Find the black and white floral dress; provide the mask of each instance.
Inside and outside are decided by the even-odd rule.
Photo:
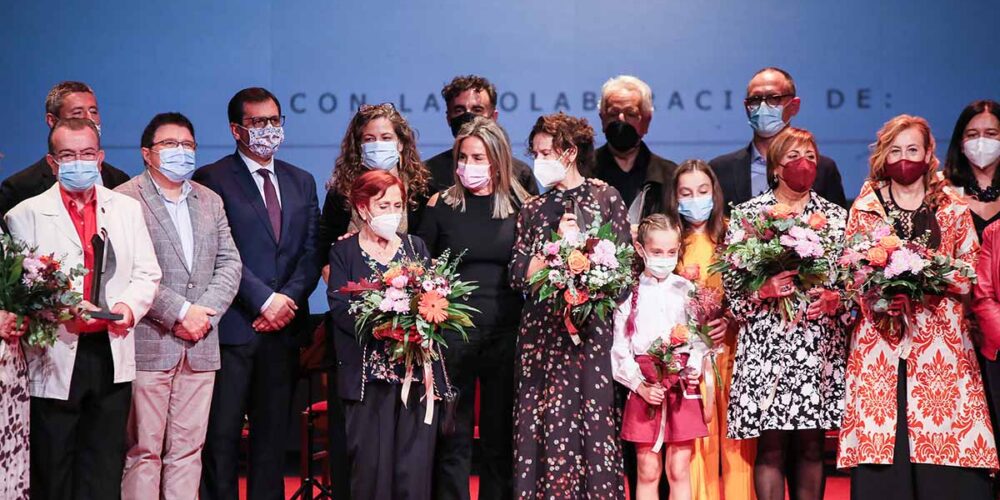
[[[846,350],[846,332],[839,317],[825,316],[812,322],[803,316],[794,326],[784,323],[778,309],[769,301],[760,302],[741,292],[734,290],[732,281],[724,280],[724,287],[733,313],[740,323],[728,411],[728,436],[732,439],[746,439],[758,437],[765,430],[830,429],[839,427],[844,405]],[[803,211],[803,217],[818,213],[825,216],[830,227],[829,238],[841,245],[843,241],[847,215],[845,210],[811,192],[811,197]],[[735,207],[743,213],[753,213],[778,203],[771,190]],[[742,227],[738,220],[730,223],[727,241]]]
[[[616,430],[615,398],[610,354],[613,342],[612,317],[601,320],[594,314],[585,325],[579,325],[582,344],[575,345],[568,334],[561,311],[554,310],[552,300],[540,301],[533,295],[524,306],[517,345],[518,366],[516,377],[514,492],[518,499],[620,499],[625,497],[620,440]],[[529,294],[526,275],[531,257],[539,252],[566,210],[568,200],[572,199],[582,229],[599,216],[602,222],[611,223],[618,242],[630,242],[631,238],[625,205],[617,191],[609,186],[599,186],[588,180],[580,186],[564,191],[553,189],[525,204],[518,216],[516,241],[510,271],[513,288]]]
[[[29,409],[28,374],[27,365],[19,341],[8,341],[0,339],[0,344],[4,344],[0,350],[0,499],[9,500],[27,499],[29,486]]]

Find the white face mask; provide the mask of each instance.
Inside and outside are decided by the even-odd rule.
[[[362,161],[364,165],[370,169],[388,171],[397,166],[400,158],[397,143],[394,141],[377,141],[362,144]]]
[[[981,169],[990,165],[1000,157],[1000,140],[982,137],[968,140],[963,143],[963,152],[972,164]]]
[[[374,217],[367,223],[375,234],[384,239],[391,240],[397,236],[397,232],[402,218],[402,213],[391,213],[389,214],[382,214]]]
[[[663,279],[669,276],[676,269],[678,260],[676,256],[670,257],[658,257],[646,256],[644,259],[645,269],[652,275],[659,279]]]
[[[533,173],[538,182],[547,188],[554,186],[566,178],[567,174],[567,167],[559,160],[536,158],[533,165]]]

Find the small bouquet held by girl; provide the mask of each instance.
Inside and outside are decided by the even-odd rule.
[[[736,227],[730,234],[719,260],[710,266],[710,271],[721,273],[726,281],[734,283],[733,290],[752,294],[758,292],[770,277],[784,273],[794,276],[795,288],[794,293],[777,298],[777,306],[784,323],[794,325],[802,318],[812,290],[825,284],[835,275],[834,263],[842,250],[828,242],[837,240],[828,236],[829,226],[826,216],[818,213],[798,217],[788,205],[779,203],[754,212],[747,213],[734,209],[731,220],[731,226]]]
[[[426,398],[425,423],[430,424],[433,417],[434,389],[432,363],[440,358],[440,346],[448,347],[442,333],[446,329],[457,331],[467,340],[466,329],[473,327],[470,314],[480,311],[459,301],[479,287],[473,282],[461,281],[456,269],[461,257],[452,258],[448,250],[428,264],[418,260],[406,260],[392,263],[383,274],[373,265],[374,279],[357,282],[349,282],[338,291],[356,295],[348,310],[355,318],[359,341],[363,344],[369,339],[384,340],[389,347],[392,361],[405,364],[405,374],[402,386],[402,402],[406,406],[415,366],[422,367]]]
[[[74,279],[84,276],[87,271],[81,265],[71,269],[64,269],[60,261],[53,255],[39,255],[35,248],[28,248],[21,242],[3,234],[0,238],[0,309],[16,315],[16,331],[26,332],[23,341],[30,347],[49,347],[57,341],[59,324],[71,320],[76,306],[83,300],[82,293],[73,290],[72,283]],[[4,353],[6,342],[0,342],[0,358]]]
[[[632,279],[632,259],[635,251],[629,243],[617,243],[611,224],[601,224],[599,217],[586,231],[576,232],[561,236],[553,232],[550,240],[542,245],[541,253],[546,266],[529,276],[529,284],[541,300],[553,298],[556,310],[562,311],[564,323],[574,344],[579,345],[581,341],[578,326],[584,324],[593,313],[603,320],[615,310],[617,299]]]
[[[948,291],[954,288],[961,279],[975,283],[976,277],[975,270],[965,262],[935,253],[920,241],[903,241],[893,233],[892,227],[887,224],[879,227],[869,234],[856,234],[848,244],[839,260],[849,298],[859,305],[862,314],[871,321],[884,337],[899,342],[909,327],[909,319],[914,303],[934,307]]]
[[[707,383],[707,401],[704,405],[698,389],[703,376],[713,347],[706,324],[722,314],[721,294],[697,293],[695,285],[674,272],[680,247],[679,225],[661,213],[645,218],[639,226],[636,245],[643,260],[643,270],[629,298],[622,303],[615,312],[614,342],[612,348],[612,372],[615,380],[631,389],[624,410],[621,439],[636,443],[637,460],[642,468],[650,462],[662,463],[661,448],[666,445],[670,468],[689,466],[695,439],[709,435],[706,423],[711,419],[713,396]],[[645,491],[655,497],[658,479],[637,484],[637,492]],[[671,493],[688,491],[691,486],[684,481],[670,484]]]

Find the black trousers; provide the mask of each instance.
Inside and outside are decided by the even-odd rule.
[[[512,499],[514,374],[517,325],[503,327],[472,329],[468,331],[468,344],[455,332],[445,332],[448,348],[444,353],[447,370],[451,384],[459,389],[460,397],[456,415],[456,428],[454,434],[438,437],[434,468],[434,499],[466,500],[470,498],[469,484],[474,432],[475,383],[478,378],[480,385],[480,418],[479,427],[481,458],[479,472],[480,481],[479,498],[483,500]]]
[[[257,334],[250,343],[243,345],[221,345],[221,367],[216,376],[205,446],[203,452],[203,474],[200,498],[212,500],[238,500],[238,484],[240,441],[245,415],[249,423],[249,465],[247,491],[249,500],[284,499],[284,477],[285,456],[291,401],[298,365],[298,349],[282,336],[271,334]]]
[[[422,386],[415,384],[410,393],[406,408],[401,402],[401,385],[370,381],[365,387],[363,401],[345,401],[347,449],[351,470],[351,491],[353,499],[376,500],[429,500],[431,496],[432,471],[440,414],[440,405],[435,405],[432,425],[424,424],[425,402],[420,400],[423,393]]]
[[[991,483],[987,470],[939,465],[910,463],[910,457],[907,420],[905,416],[907,406],[906,361],[900,359],[897,387],[897,414],[903,417],[897,419],[893,463],[889,465],[862,464],[851,470],[851,500],[937,500],[942,499],[987,500],[991,499]]]
[[[31,498],[36,499],[59,499],[100,500],[120,498],[121,481],[126,451],[125,438],[127,419],[131,401],[131,383],[114,383],[114,366],[107,332],[81,335],[78,343],[68,401],[32,397],[30,405],[31,419]]]

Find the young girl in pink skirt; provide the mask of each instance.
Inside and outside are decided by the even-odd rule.
[[[638,477],[635,500],[657,499],[659,482],[664,468],[662,453],[665,444],[666,470],[671,500],[686,500],[692,498],[689,471],[695,439],[707,436],[706,415],[697,387],[704,370],[700,363],[688,363],[689,353],[675,351],[680,366],[694,365],[683,369],[679,374],[666,374],[666,367],[655,357],[647,354],[658,338],[669,346],[673,330],[683,331],[689,321],[685,308],[694,284],[674,273],[681,248],[681,233],[677,222],[661,214],[646,217],[639,226],[636,241],[637,254],[643,259],[643,270],[631,294],[616,310],[612,365],[614,379],[631,389],[624,411],[621,439],[636,443]]]

